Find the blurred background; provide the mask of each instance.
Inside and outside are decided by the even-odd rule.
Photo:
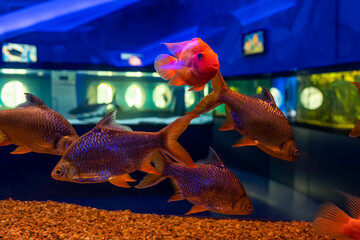
[[[44,103],[64,116],[73,124],[79,135],[91,130],[100,119],[111,111],[117,110],[117,122],[142,131],[157,131],[194,108],[199,101],[212,90],[210,83],[200,92],[187,91],[188,87],[169,86],[155,71],[153,65],[155,57],[162,53],[169,53],[163,43],[185,41],[200,36],[219,56],[221,72],[231,90],[247,95],[261,92],[261,86],[267,87],[274,97],[276,103],[290,121],[300,153],[296,162],[287,162],[271,157],[255,147],[230,148],[242,136],[235,131],[221,132],[217,130],[225,121],[224,105],[194,120],[179,140],[195,160],[205,158],[211,145],[241,181],[254,205],[254,213],[240,218],[284,220],[313,220],[320,203],[326,201],[339,202],[339,195],[334,189],[360,196],[360,189],[357,183],[359,138],[348,138],[349,131],[360,118],[360,98],[352,81],[360,82],[360,20],[358,13],[360,2],[353,0],[227,0],[171,0],[0,0],[0,40],[2,51],[0,66],[0,109],[11,109],[25,100],[23,92],[30,92],[42,99]],[[14,149],[14,145],[0,148],[0,199],[39,200],[56,200],[112,210],[129,209],[133,211],[166,214],[184,214],[192,207],[187,201],[165,203],[173,193],[170,182],[166,181],[150,189],[143,190],[118,188],[108,183],[87,185],[54,181],[50,174],[60,157],[34,153],[16,156],[8,154]],[[144,174],[137,172],[131,175],[139,180]],[[202,216],[220,216],[207,212],[196,214]]]

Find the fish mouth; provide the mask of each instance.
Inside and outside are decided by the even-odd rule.
[[[213,69],[218,69],[220,65],[219,63],[214,63],[216,64],[212,64],[211,67]]]

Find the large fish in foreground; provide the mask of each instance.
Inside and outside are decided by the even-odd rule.
[[[219,129],[225,131],[235,129],[243,135],[243,138],[234,144],[233,147],[250,146],[256,146],[272,156],[289,161],[294,161],[298,156],[298,150],[295,144],[292,130],[288,121],[282,112],[276,105],[271,93],[264,87],[262,89],[262,94],[251,97],[238,93],[229,89],[219,71],[216,77],[212,79],[213,91],[208,95],[202,99],[191,113],[201,114],[207,112],[223,103],[225,104],[226,118],[226,123]]]
[[[326,235],[332,237],[336,239],[345,239],[360,240],[360,198],[349,194],[344,194],[346,199],[348,208],[349,208],[351,217],[334,204],[329,202],[322,204],[319,210],[316,218],[313,223],[313,227],[316,234],[321,235]]]
[[[186,199],[194,205],[190,211],[185,215],[208,210],[222,214],[239,215],[244,215],[252,213],[253,209],[251,202],[247,196],[244,188],[236,176],[226,168],[221,160],[211,147],[208,157],[204,160],[196,162],[197,168],[190,168],[182,164],[175,163],[165,156],[157,158],[155,163],[161,175],[151,174],[147,174],[141,182],[135,188],[144,188],[152,186],[158,183],[167,177],[171,177],[176,192],[168,201],[176,201]]]
[[[130,187],[127,182],[134,181],[128,174],[137,170],[154,173],[158,173],[151,163],[155,156],[153,153],[158,150],[164,151],[178,161],[183,163],[191,167],[196,167],[187,151],[176,140],[187,127],[192,119],[199,117],[196,114],[186,115],[177,119],[158,132],[139,132],[131,130],[115,123],[115,111],[110,113],[106,116],[96,125],[94,129],[82,136],[67,149],[59,163],[57,164],[52,173],[52,177],[57,180],[82,183],[91,183],[108,181],[113,184],[120,187]]]
[[[360,119],[356,124],[352,130],[349,135],[351,137],[356,137],[360,136]],[[357,87],[359,95],[360,95],[360,83],[356,82],[353,82],[353,84]]]
[[[30,152],[47,153],[49,154],[62,155],[66,149],[74,140],[78,139],[78,135],[70,123],[61,115],[48,107],[37,97],[29,93],[25,93],[26,97],[26,102],[13,109],[0,111],[0,146],[4,146],[12,144],[19,145],[11,154],[22,154]]]
[[[193,40],[175,43],[165,43],[166,46],[175,57],[165,54],[159,55],[155,60],[154,66],[157,72],[162,78],[166,80],[170,79],[169,84],[178,86],[187,85],[193,87],[188,90],[200,91],[204,88],[206,83],[212,79],[216,74],[219,68],[218,55],[204,42],[199,38],[194,38]]]

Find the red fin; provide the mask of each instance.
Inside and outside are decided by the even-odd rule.
[[[150,153],[143,162],[141,167],[140,170],[141,171],[148,173],[157,174],[159,175],[160,174],[158,170],[154,167],[151,164],[152,160],[158,157],[159,156],[158,151],[156,151],[151,153]]]
[[[178,137],[184,132],[192,120],[200,115],[194,114],[188,114],[177,119],[164,128],[160,132],[161,134],[165,134],[165,139],[164,150],[166,154],[167,154],[175,160],[183,163],[189,167],[198,167],[193,162],[191,157],[187,151],[177,142]]]
[[[357,87],[358,91],[358,92],[360,96],[360,83],[356,82],[351,82]]]
[[[316,218],[313,223],[313,227],[316,234],[321,235],[326,235],[331,237],[342,238],[347,238],[350,236],[345,235],[346,226],[350,218],[349,216],[335,205],[331,203],[326,203],[321,206],[319,210]]]
[[[29,147],[25,146],[19,146],[12,152],[10,153],[13,154],[23,154],[28,153],[32,151]]]
[[[189,48],[188,47],[189,43],[191,43],[191,39],[190,41],[186,41],[174,43],[164,43],[170,52],[175,56],[179,58],[180,53],[185,49]]]
[[[177,201],[184,200],[185,199],[181,192],[179,185],[175,182],[176,181],[172,179],[171,184],[172,182],[173,189],[174,187],[175,193],[170,198],[168,201],[169,202],[173,201]]]
[[[110,178],[109,181],[112,184],[119,187],[127,188],[131,188],[131,186],[126,182],[132,182],[137,180],[132,179],[128,174],[124,174],[124,175],[115,176]]]
[[[160,182],[166,178],[166,176],[163,176],[163,173],[166,161],[170,161],[164,154],[159,151],[157,151],[152,154],[153,156],[153,163],[154,163],[157,174],[148,173],[141,181],[138,185],[137,185],[134,187],[140,189],[150,187]]]
[[[205,86],[205,83],[203,86],[195,87],[190,88],[188,91],[193,91],[197,92],[203,90]]]
[[[236,147],[249,146],[254,146],[258,144],[258,141],[254,140],[256,141],[250,139],[246,137],[243,137],[237,141],[233,146],[232,144],[232,147]]]
[[[360,136],[360,121],[358,121],[352,130],[349,135],[351,137],[356,137]]]
[[[177,59],[169,55],[164,54],[160,54],[160,55],[156,57],[154,65],[155,69],[160,76],[162,78],[166,80],[167,80],[171,78],[175,75],[176,71],[177,70],[173,69],[171,65],[175,63],[177,60]]]
[[[230,107],[226,104],[225,105],[226,121],[223,125],[219,130],[222,131],[226,131],[233,130],[234,128],[234,124],[233,120],[231,116],[231,111]]]
[[[182,67],[181,69],[177,70],[175,75],[171,78],[168,84],[171,85],[179,86],[188,84],[187,81],[191,76],[191,69],[187,67]]]
[[[209,210],[208,209],[199,205],[194,205],[189,212],[185,213],[185,215],[189,215],[189,214],[201,212]]]
[[[343,193],[342,191],[342,195],[344,195],[346,199],[346,204],[349,210],[351,216],[355,218],[360,219],[360,197],[355,196],[351,194]]]

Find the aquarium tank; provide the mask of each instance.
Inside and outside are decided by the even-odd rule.
[[[352,211],[359,204],[360,190],[358,183],[358,154],[360,134],[360,40],[359,1],[254,0],[222,1],[196,0],[17,0],[0,0],[0,239],[314,239],[359,238],[340,227],[357,221]],[[342,215],[341,219],[330,218],[334,212]]]

